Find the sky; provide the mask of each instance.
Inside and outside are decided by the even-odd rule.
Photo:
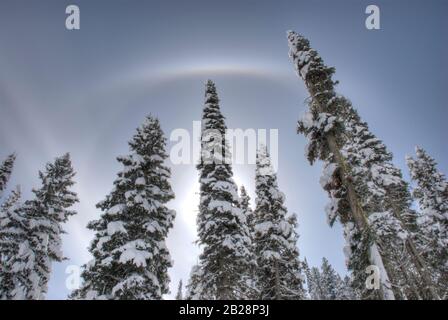
[[[193,121],[200,121],[204,97],[204,85],[207,78],[215,81],[221,101],[221,108],[229,128],[279,129],[278,180],[280,189],[285,193],[288,211],[298,213],[300,254],[312,265],[319,265],[323,256],[343,275],[346,271],[341,227],[328,227],[324,210],[328,198],[319,185],[321,163],[310,165],[304,155],[306,138],[296,133],[296,122],[306,109],[307,92],[289,60],[286,31],[292,29],[306,36],[328,65],[336,67],[337,91],[349,98],[375,134],[382,139],[394,155],[394,162],[408,179],[404,156],[413,153],[415,144],[423,147],[438,161],[440,172],[448,172],[447,150],[446,146],[448,111],[445,97],[448,88],[446,79],[448,48],[446,40],[448,1],[354,1],[213,0],[167,1],[132,0],[128,1],[1,0],[0,8],[0,160],[15,151],[18,156],[9,187],[20,184],[26,199],[31,197],[31,189],[39,186],[38,171],[57,156],[70,151],[77,175],[75,189],[81,201],[75,207],[78,213],[64,226],[67,233],[63,238],[63,251],[68,260],[54,264],[47,299],[65,299],[70,292],[66,286],[66,267],[72,265],[79,266],[91,259],[87,248],[93,236],[86,228],[87,221],[99,218],[101,212],[94,206],[110,192],[117,172],[121,169],[115,157],[129,152],[127,143],[147,114],[157,116],[168,139],[175,128],[192,131]],[[177,198],[167,205],[178,213],[167,242],[175,265],[170,270],[172,297],[181,278],[186,282],[192,265],[197,262],[199,250],[195,244],[198,197],[198,173],[193,164],[175,165],[167,161],[172,170],[172,186]],[[254,199],[254,165],[235,165],[234,172],[237,185],[244,184]],[[80,30],[65,30],[65,8],[70,4],[79,5],[81,19]],[[381,30],[368,30],[365,26],[365,7],[374,3],[380,8]],[[175,142],[169,141],[168,152]]]

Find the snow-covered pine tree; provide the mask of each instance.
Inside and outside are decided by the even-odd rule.
[[[26,220],[21,214],[20,205],[21,192],[19,186],[17,189],[12,191],[0,209],[0,300],[21,300],[26,299],[28,289],[33,286],[29,281],[29,276],[34,264],[33,255],[29,248]]]
[[[254,213],[251,207],[250,206],[250,199],[251,199],[247,192],[245,187],[241,185],[240,190],[240,200],[239,205],[245,216],[246,216],[247,224],[251,233],[253,233]]]
[[[350,276],[345,276],[343,280],[340,275],[336,272],[326,258],[323,258],[321,269],[315,267],[309,268],[308,264],[305,259],[304,266],[307,282],[308,292],[311,300],[353,300],[358,299],[352,288]]]
[[[6,158],[0,166],[0,199],[6,187],[6,186],[12,172],[16,156],[15,154],[11,154]]]
[[[129,143],[130,154],[116,158],[124,166],[115,179],[113,190],[96,206],[104,212],[99,219],[89,223],[88,228],[96,232],[89,249],[94,258],[84,268],[82,275],[84,281],[80,289],[73,292],[72,298],[85,299],[161,299],[163,295],[169,292],[169,278],[167,270],[173,265],[166,244],[166,238],[175,218],[175,212],[167,208],[166,203],[175,197],[169,182],[170,170],[164,163],[167,156],[165,149],[166,141],[158,120],[149,115]]]
[[[246,286],[246,291],[243,295],[248,299],[257,299],[259,295],[257,280],[257,271],[255,252],[254,227],[254,213],[250,205],[250,198],[244,186],[240,186],[240,201],[239,206],[243,214],[246,218],[248,227],[250,232],[251,242],[251,246],[252,258],[255,260],[251,264],[251,269],[246,270],[245,278]]]
[[[189,280],[186,289],[185,300],[210,300],[214,297],[207,296],[205,289],[203,286],[204,282],[203,280],[205,276],[203,273],[203,269],[198,265],[194,265],[191,270]]]
[[[343,97],[337,96],[335,101],[340,117],[344,123],[344,130],[345,142],[341,151],[349,167],[351,181],[359,198],[360,207],[368,218],[368,222],[379,245],[384,263],[390,265],[388,272],[392,279],[396,298],[416,299],[420,297],[419,289],[421,285],[414,280],[417,276],[409,254],[403,255],[402,249],[416,230],[416,212],[410,209],[411,199],[407,183],[403,180],[400,170],[393,165],[392,156],[383,143],[370,132],[366,123],[362,121],[358,114],[349,101]],[[366,259],[362,263],[364,246],[368,239],[359,233],[350,238],[350,230],[347,230],[349,235],[348,242],[354,246],[346,251],[353,256],[348,259],[355,278],[354,285],[362,292],[366,293],[364,281]],[[330,219],[334,219],[335,214],[331,209],[329,213]]]
[[[338,300],[358,300],[359,298],[356,293],[353,289],[352,285],[352,281],[350,277],[346,275],[342,280],[342,286],[338,296],[339,296]]]
[[[305,292],[307,300],[308,299],[313,299],[311,295],[312,293],[313,288],[312,287],[313,285],[312,281],[311,270],[307,261],[306,257],[305,257],[302,263],[303,272],[305,276],[305,280],[306,288]]]
[[[368,231],[367,222],[358,203],[358,197],[355,191],[354,186],[349,177],[347,167],[341,153],[341,145],[343,141],[342,126],[337,120],[337,113],[327,107],[336,97],[334,90],[334,83],[331,78],[334,72],[334,68],[326,67],[316,51],[311,48],[308,40],[292,31],[288,33],[289,53],[298,74],[304,81],[311,95],[309,102],[310,111],[306,113],[298,123],[298,131],[308,137],[307,156],[312,165],[318,158],[324,162],[324,168],[321,183],[330,196],[331,202],[326,208],[330,224],[334,223],[336,216],[344,226],[344,234],[347,241],[346,251],[348,258],[347,265],[353,270],[355,277],[361,280],[365,277],[363,273],[374,260],[369,251],[369,241],[371,237]],[[387,299],[395,299],[387,274],[382,278],[381,297]]]
[[[300,254],[299,252],[298,245],[299,235],[297,231],[298,227],[298,221],[297,216],[294,212],[287,217],[287,221],[289,225],[290,231],[289,236],[286,238],[289,244],[286,248],[285,253],[286,261],[288,261],[290,273],[286,274],[287,281],[289,282],[289,289],[291,289],[291,299],[305,299],[306,293],[303,285],[305,280],[305,276],[303,273],[302,263],[299,258]]]
[[[53,261],[60,262],[64,259],[62,251],[62,243],[61,236],[64,232],[62,224],[67,222],[68,218],[77,213],[69,208],[78,201],[77,194],[69,189],[74,185],[73,177],[76,176],[71,163],[69,153],[57,158],[54,162],[47,164],[44,171],[39,172],[39,176],[41,181],[41,187],[38,189],[33,189],[34,198],[25,202],[22,208],[27,225],[29,246],[34,255],[34,267],[29,276],[29,282],[33,285],[27,289],[27,299],[43,299],[47,291],[47,287],[51,272],[51,266]]]
[[[311,97],[309,102],[310,110],[299,123],[298,130],[310,139],[306,153],[311,164],[317,159],[324,161],[324,173],[321,183],[330,195],[331,202],[327,209],[331,224],[337,217],[344,226],[347,242],[348,264],[355,277],[355,283],[362,292],[364,298],[373,298],[394,299],[402,296],[401,286],[405,284],[414,290],[417,286],[410,280],[415,269],[424,281],[425,294],[429,297],[437,298],[423,261],[415,248],[411,234],[415,229],[415,213],[410,208],[410,200],[406,185],[401,178],[401,173],[391,165],[391,157],[376,138],[368,130],[366,126],[357,133],[346,129],[353,124],[361,124],[360,121],[350,122],[354,113],[351,104],[345,99],[336,95],[332,78],[335,69],[327,67],[316,51],[311,48],[308,40],[294,32],[290,31],[288,35],[290,50],[289,54],[294,64],[299,77],[304,80]],[[374,291],[366,292],[364,284],[365,275],[361,274],[370,263],[376,265],[380,271],[381,286],[379,297]],[[376,194],[382,199],[380,210],[376,212],[367,210],[365,205],[369,203],[369,196],[363,193],[373,189],[389,190],[389,194]],[[396,246],[400,241],[406,244],[406,263],[411,263],[412,267],[405,271],[403,276],[393,264],[402,260],[393,258],[399,250]],[[361,180],[361,168],[354,162],[361,159],[367,159],[364,169],[371,172]],[[367,152],[358,157],[349,158],[347,152],[354,150]],[[379,149],[366,148],[372,141]],[[385,151],[383,155],[378,156],[375,151]],[[359,140],[350,145],[356,136]],[[392,240],[394,245],[385,245]],[[370,135],[371,140],[365,139]]]
[[[320,277],[322,289],[322,300],[337,300],[340,298],[340,294],[342,289],[342,281],[340,277],[333,268],[327,259],[323,257],[321,268]]]
[[[312,300],[322,300],[323,294],[320,271],[317,267],[313,267],[309,268],[308,264],[304,261],[304,267],[308,292],[309,298]]]
[[[416,157],[417,158],[407,157],[407,162],[410,172],[412,180],[416,182],[416,186],[413,190],[413,196],[418,201],[419,207],[423,214],[431,216],[439,222],[444,229],[448,229],[448,218],[446,215],[448,211],[448,183],[444,174],[438,171],[436,161],[422,148],[417,146],[415,149]]]
[[[416,158],[408,157],[406,158],[410,173],[411,179],[417,184],[413,190],[413,196],[418,203],[420,211],[422,215],[419,219],[419,231],[420,241],[419,246],[424,256],[430,264],[433,271],[432,273],[437,281],[441,296],[448,298],[448,183],[444,174],[438,171],[436,161],[423,149],[417,146],[415,149]]]
[[[180,280],[178,285],[178,289],[175,297],[175,300],[183,300],[183,289],[182,280]]]
[[[287,210],[284,205],[285,197],[278,187],[276,174],[273,169],[266,146],[262,146],[257,150],[256,171],[256,202],[254,231],[255,250],[258,266],[258,283],[261,299],[273,299],[277,300],[284,299],[303,299],[305,295],[302,284],[301,266],[298,257],[296,226],[296,217],[287,217]]]
[[[202,118],[201,143],[201,162],[196,166],[200,173],[200,198],[199,213],[197,219],[199,243],[202,247],[199,264],[204,276],[202,286],[204,290],[204,295],[213,299],[243,299],[246,291],[245,271],[250,270],[252,262],[250,231],[247,224],[246,218],[239,206],[239,200],[237,187],[233,179],[233,174],[230,162],[231,158],[230,150],[225,137],[227,127],[219,106],[219,100],[214,83],[210,80],[206,83],[205,102]]]

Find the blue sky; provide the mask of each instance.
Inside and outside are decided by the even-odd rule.
[[[98,217],[100,213],[95,206],[111,189],[116,174],[120,168],[114,157],[128,151],[127,142],[148,113],[158,116],[167,137],[176,128],[192,129],[192,122],[200,119],[203,102],[204,83],[209,77],[215,81],[221,98],[221,107],[230,128],[279,129],[279,184],[286,197],[288,210],[298,213],[301,256],[316,266],[325,255],[340,273],[345,272],[342,232],[338,226],[330,230],[323,210],[328,199],[319,184],[320,164],[310,166],[304,157],[305,137],[296,134],[296,122],[305,109],[307,94],[303,84],[296,76],[287,54],[286,30],[292,29],[308,37],[328,65],[336,67],[337,90],[348,97],[379,138],[383,139],[394,155],[394,160],[408,178],[403,156],[413,153],[414,145],[419,144],[435,157],[442,172],[448,172],[446,141],[448,112],[445,96],[447,90],[446,73],[448,69],[445,14],[448,9],[447,1],[265,1],[261,0],[227,1],[60,1],[2,0],[0,7],[0,158],[17,151],[18,158],[10,185],[21,184],[27,199],[32,187],[38,186],[37,171],[54,157],[68,151],[78,172],[76,189],[82,202],[76,207],[78,213],[66,226],[68,234],[64,236],[64,253],[70,260],[54,265],[48,298],[61,300],[67,296],[65,269],[67,265],[80,265],[89,259],[87,248],[92,236],[85,228],[87,222]],[[174,262],[171,274],[173,290],[181,277],[186,282],[191,265],[197,261],[198,250],[195,246],[195,218],[197,207],[198,175],[193,165],[172,165],[172,181],[176,199],[169,205],[177,211],[177,218],[168,242]],[[77,4],[81,11],[81,30],[68,32],[65,27],[65,9],[68,4]],[[369,31],[364,26],[366,5],[373,3],[381,8],[381,30]],[[254,194],[254,167],[237,165],[234,170],[236,181],[245,185],[253,198]]]

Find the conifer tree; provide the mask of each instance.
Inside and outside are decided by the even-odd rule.
[[[250,198],[244,186],[241,186],[240,191],[240,201],[239,206],[242,211],[242,214],[246,217],[247,223],[249,229],[251,240],[251,255],[254,260],[251,264],[251,268],[246,271],[244,276],[246,285],[244,295],[248,299],[257,299],[259,295],[257,276],[257,268],[255,259],[254,228],[254,221],[255,223],[254,213],[250,205]]]
[[[80,289],[72,293],[72,298],[89,299],[136,299],[140,300],[159,299],[168,292],[169,279],[167,271],[172,264],[166,242],[168,231],[173,225],[175,212],[167,208],[166,203],[175,197],[169,182],[170,170],[163,164],[167,156],[165,149],[166,141],[157,118],[148,116],[129,143],[130,154],[116,158],[124,166],[115,179],[113,190],[97,205],[103,212],[99,220],[91,221],[87,227],[96,233],[89,249],[94,258],[84,268],[82,275],[84,282]]]
[[[251,234],[253,233],[254,213],[251,207],[250,206],[250,197],[247,192],[244,186],[241,186],[240,191],[240,200],[239,205],[243,213],[246,217],[247,223],[248,226]]]
[[[299,258],[300,254],[299,252],[298,245],[299,235],[297,231],[298,227],[298,221],[296,213],[291,213],[287,218],[287,222],[289,226],[290,230],[289,236],[286,237],[288,244],[285,251],[285,260],[288,261],[289,267],[290,272],[285,275],[287,279],[286,281],[289,282],[289,287],[292,299],[304,299],[306,294],[303,285],[305,278],[302,267],[302,263]]]
[[[178,286],[178,291],[177,291],[175,299],[178,300],[183,300],[183,289],[182,280],[180,280]]]
[[[16,156],[15,154],[11,154],[6,158],[0,166],[0,198],[6,188],[6,186],[12,172]]]
[[[194,265],[191,270],[189,280],[186,289],[185,300],[210,300],[214,297],[207,296],[206,293],[205,288],[203,287],[205,275],[203,273],[203,269],[198,265]]]
[[[339,299],[342,287],[342,282],[340,277],[332,267],[327,259],[323,258],[322,260],[321,271],[320,275],[322,287],[323,287],[322,300],[335,300]]]
[[[314,267],[310,268],[305,260],[304,265],[307,282],[308,292],[311,300],[354,300],[358,299],[353,289],[350,277],[346,275],[343,280],[340,275],[336,272],[326,258],[323,258],[321,268]]]
[[[52,262],[61,262],[64,258],[62,251],[62,242],[61,235],[66,232],[62,229],[62,224],[68,221],[68,218],[77,213],[69,208],[78,201],[77,194],[69,189],[74,185],[73,177],[76,176],[71,163],[69,153],[57,158],[54,162],[47,164],[44,171],[39,172],[39,176],[41,181],[41,186],[37,189],[33,189],[34,198],[25,202],[22,208],[23,212],[22,214],[26,221],[28,245],[27,250],[33,250],[29,257],[34,256],[34,264],[29,276],[29,286],[26,291],[27,299],[43,299],[47,290],[48,282],[50,277]]]
[[[413,196],[418,203],[422,215],[419,220],[420,238],[419,246],[424,256],[430,264],[435,278],[441,291],[441,295],[448,294],[448,206],[448,183],[445,176],[437,170],[437,164],[433,158],[428,155],[424,149],[416,147],[416,158],[407,157],[407,164],[409,168],[411,179],[417,184],[413,190]]]
[[[205,102],[202,118],[201,145],[201,161],[197,166],[200,173],[200,198],[199,213],[197,219],[199,239],[198,243],[202,246],[199,265],[204,276],[202,285],[204,295],[213,299],[243,299],[246,291],[246,280],[244,276],[245,272],[250,269],[252,264],[250,231],[248,227],[246,218],[239,206],[239,199],[236,185],[233,179],[233,174],[230,162],[231,157],[230,152],[225,136],[227,127],[219,106],[219,100],[214,83],[209,80],[206,85]]]
[[[256,171],[256,187],[255,232],[255,249],[258,266],[258,281],[261,299],[303,299],[305,295],[303,291],[301,269],[297,247],[296,218],[287,216],[287,210],[284,205],[285,197],[278,187],[276,174],[273,170],[267,150],[265,146],[261,146],[257,152]]]
[[[379,140],[370,133],[366,125],[362,123],[349,102],[335,93],[334,87],[336,83],[331,79],[335,69],[327,67],[316,51],[310,48],[309,41],[291,30],[288,34],[290,55],[299,76],[304,80],[311,97],[309,101],[310,110],[299,123],[298,130],[309,138],[307,153],[308,158],[311,163],[318,159],[324,161],[324,173],[321,183],[330,195],[331,202],[327,207],[327,213],[331,224],[338,218],[344,226],[347,245],[345,250],[349,259],[348,264],[353,271],[356,286],[361,290],[364,298],[381,298],[385,299],[406,298],[412,293],[425,295],[430,298],[438,298],[436,294],[424,262],[415,247],[413,236],[416,230],[415,213],[410,208],[410,199],[406,183],[402,180],[401,173],[391,164],[391,156]],[[379,296],[365,290],[362,272],[372,263],[379,268],[381,284]],[[415,271],[423,281],[424,293],[416,293],[417,286],[412,280]],[[402,260],[397,257],[401,242],[405,247],[404,267],[400,270],[397,263]],[[377,207],[368,207],[374,203]],[[380,201],[370,201],[375,198]]]
[[[421,285],[412,280],[416,277],[410,254],[402,255],[402,248],[412,239],[417,228],[415,211],[410,209],[411,199],[407,183],[403,180],[400,170],[395,167],[392,162],[392,155],[381,141],[370,132],[366,123],[361,120],[358,114],[349,101],[343,97],[339,96],[334,99],[339,115],[343,122],[345,141],[341,149],[341,153],[346,161],[352,185],[357,195],[359,207],[367,217],[367,223],[371,229],[372,233],[356,231],[352,223],[346,224],[347,246],[347,252],[349,256],[349,265],[354,275],[354,285],[366,295],[365,285],[362,278],[365,273],[365,264],[369,262],[364,252],[368,251],[368,241],[375,241],[381,251],[382,260],[388,268],[388,274],[393,280],[395,298],[410,298],[414,299],[420,296],[418,292]],[[337,215],[336,210],[327,212],[332,223]],[[331,189],[331,184],[324,186],[327,190]],[[346,206],[342,206],[340,212],[346,211]]]
[[[304,266],[305,270],[306,280],[309,298],[312,300],[323,300],[323,290],[321,282],[321,277],[319,269],[320,268],[314,267],[309,268],[308,264],[305,262]]]
[[[342,279],[341,277],[334,269],[326,258],[323,258],[320,273],[321,297],[322,300],[356,300],[357,298],[355,292],[352,287],[351,278],[348,276],[346,276]]]
[[[305,291],[307,300],[308,299],[312,299],[314,300],[312,296],[312,289],[313,291],[312,285],[313,287],[312,281],[311,270],[308,264],[306,257],[305,257],[302,264],[303,270],[303,272],[305,276],[306,291]]]
[[[21,300],[26,299],[28,290],[32,289],[33,284],[29,282],[34,264],[33,254],[29,247],[26,219],[22,216],[20,200],[21,196],[21,192],[19,186],[13,191],[2,205],[0,209],[0,259],[1,263],[0,268],[0,300]]]
[[[352,281],[350,277],[346,275],[343,279],[342,282],[342,289],[339,294],[339,300],[359,300],[359,299],[355,291],[352,287]]]

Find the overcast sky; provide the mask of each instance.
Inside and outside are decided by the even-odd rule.
[[[159,117],[167,138],[176,127],[192,130],[193,121],[200,120],[206,78],[216,82],[228,128],[279,129],[279,186],[285,194],[288,211],[298,213],[301,255],[313,265],[318,265],[325,255],[340,273],[346,272],[342,248],[344,243],[341,229],[337,226],[332,229],[327,225],[324,210],[327,198],[319,183],[321,164],[310,166],[304,156],[305,138],[296,134],[296,122],[305,110],[307,94],[303,84],[296,76],[287,54],[286,30],[292,29],[306,36],[328,64],[336,67],[336,79],[341,81],[337,90],[350,99],[376,135],[383,139],[394,155],[394,160],[408,178],[404,158],[418,143],[435,157],[442,172],[448,172],[446,139],[448,114],[445,96],[448,88],[446,79],[448,48],[446,40],[448,1],[265,1],[259,0],[195,1],[101,1],[35,1],[1,0],[0,5],[0,158],[17,151],[18,157],[10,185],[21,184],[25,198],[29,198],[31,188],[39,186],[38,171],[56,156],[70,151],[77,172],[75,188],[79,195],[78,213],[66,226],[63,248],[68,260],[54,265],[48,298],[63,299],[67,296],[65,268],[69,265],[81,265],[89,259],[87,247],[93,236],[85,227],[88,221],[98,218],[101,212],[94,207],[109,191],[120,167],[115,158],[128,152],[127,142],[148,113]],[[168,205],[177,211],[177,219],[167,242],[175,264],[170,272],[174,294],[179,278],[187,282],[190,269],[197,259],[195,220],[198,202],[198,174],[193,165],[170,165],[172,169],[172,185],[177,197]],[[365,28],[365,7],[373,2],[381,8],[381,30],[370,31]],[[73,32],[65,29],[65,7],[74,3],[80,6],[81,14],[81,29]],[[254,198],[254,166],[239,166],[234,169],[237,184],[243,183]]]

